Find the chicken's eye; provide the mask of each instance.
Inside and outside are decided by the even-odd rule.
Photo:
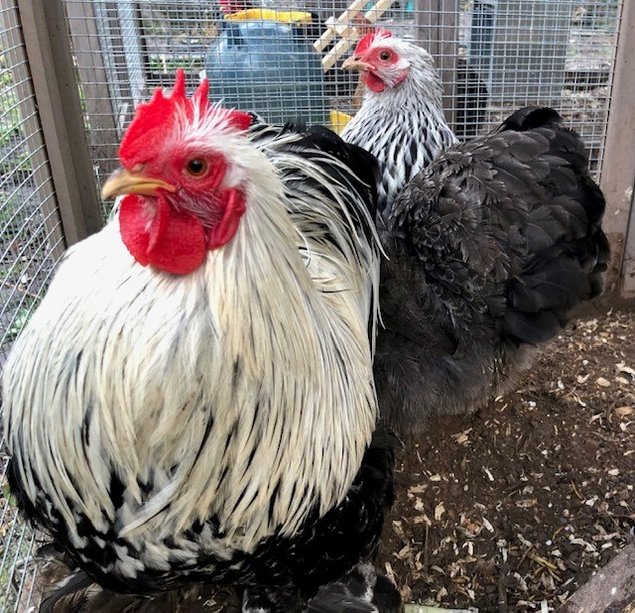
[[[186,167],[186,172],[190,175],[196,177],[201,176],[206,173],[208,166],[207,161],[198,157],[187,162]]]
[[[391,59],[392,57],[392,53],[389,51],[385,50],[381,52],[380,52],[379,56],[382,61],[387,61]]]

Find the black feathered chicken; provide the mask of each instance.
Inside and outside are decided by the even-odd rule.
[[[574,132],[562,126],[560,116],[550,108],[526,108],[516,112],[492,133],[458,145],[442,114],[441,85],[430,55],[419,47],[379,31],[363,37],[346,66],[359,69],[367,89],[362,107],[343,133],[343,139],[367,149],[380,160],[381,240],[388,257],[382,264],[380,299],[383,326],[379,331],[374,371],[383,419],[406,436],[433,414],[471,412],[513,383],[515,374],[529,363],[536,346],[550,339],[567,319],[574,306],[601,293],[610,250],[600,225],[606,204],[600,189],[590,177],[584,144]]]

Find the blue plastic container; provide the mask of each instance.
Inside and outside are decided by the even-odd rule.
[[[271,123],[281,123],[291,119],[301,119],[309,123],[325,124],[328,119],[327,102],[325,98],[323,73],[319,54],[313,48],[301,27],[270,21],[225,22],[218,38],[210,49],[206,59],[206,70],[210,83],[210,98],[214,101],[223,101],[225,106],[256,112]]]

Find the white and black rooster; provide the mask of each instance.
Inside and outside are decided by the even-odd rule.
[[[343,132],[343,138],[368,150],[379,160],[381,173],[378,226],[388,259],[383,263],[380,296],[382,320],[377,343],[375,373],[382,418],[406,437],[432,415],[471,412],[510,386],[524,366],[530,364],[536,346],[552,338],[577,305],[601,293],[609,255],[608,243],[600,225],[606,204],[600,189],[590,177],[584,143],[574,132],[562,126],[560,117],[553,109],[536,107],[518,110],[491,133],[459,145],[443,115],[441,104],[442,87],[431,56],[419,47],[380,30],[366,35],[343,66],[360,70],[367,89],[362,107]]]
[[[249,115],[209,105],[206,81],[188,99],[182,71],[170,96],[159,89],[149,103],[140,105],[119,149],[122,170],[105,183],[104,197],[123,195],[117,215],[99,232],[69,249],[53,279],[48,292],[12,350],[3,375],[3,429],[11,456],[9,482],[24,514],[52,535],[57,546],[81,569],[65,593],[91,579],[114,591],[145,595],[196,582],[247,587],[244,610],[301,611],[320,586],[337,579],[374,554],[392,485],[392,450],[390,438],[375,430],[376,402],[372,371],[372,338],[375,326],[380,253],[372,219],[376,199],[373,158],[324,129],[268,129],[248,140]]]

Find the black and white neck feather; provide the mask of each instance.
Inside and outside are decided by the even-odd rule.
[[[356,115],[347,125],[342,134],[343,140],[361,147],[375,156],[379,162],[381,178],[378,190],[378,210],[385,215],[398,195],[408,182],[448,147],[457,141],[443,114],[442,105],[442,86],[431,55],[423,49],[412,43],[396,39],[379,38],[375,44],[388,45],[398,53],[407,76],[401,82],[377,92],[366,89],[362,106]]]

